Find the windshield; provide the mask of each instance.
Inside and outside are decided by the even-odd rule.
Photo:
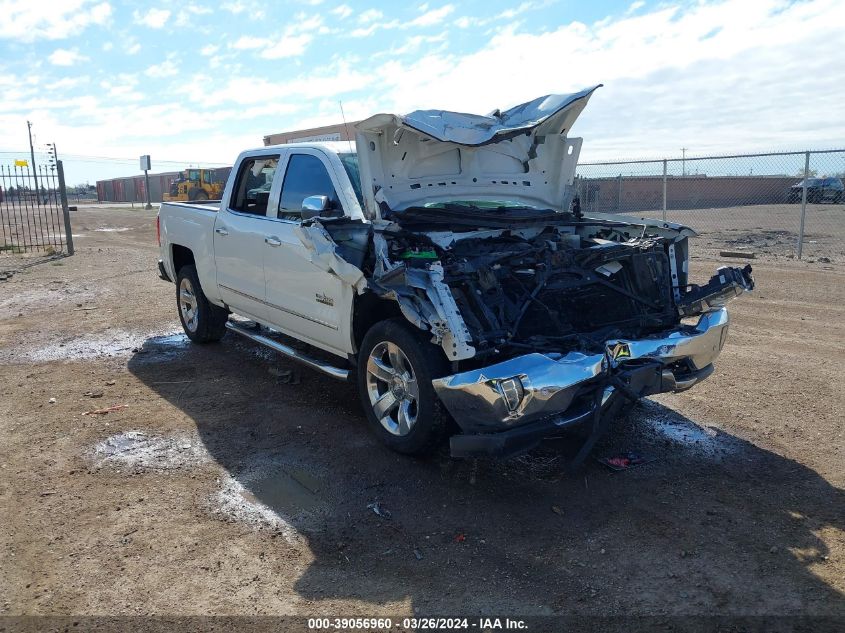
[[[358,155],[355,153],[342,153],[339,157],[348,176],[360,205],[363,209],[364,204],[363,199],[359,168]]]

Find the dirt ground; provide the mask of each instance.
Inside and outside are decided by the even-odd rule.
[[[296,366],[230,334],[219,345],[188,345],[176,321],[174,286],[157,279],[154,214],[138,208],[82,208],[73,214],[77,255],[19,270],[0,286],[0,614],[297,614],[302,615],[505,614],[800,614],[845,616],[845,258],[832,247],[825,260],[798,261],[776,253],[753,260],[759,290],[733,302],[731,334],[712,378],[685,394],[661,396],[641,403],[595,451],[599,456],[632,449],[656,461],[619,474],[591,461],[578,476],[569,476],[555,444],[508,462],[409,458],[390,453],[368,433],[353,388]],[[703,282],[722,263],[705,237],[701,251],[693,244],[693,275]],[[105,415],[83,415],[90,410],[123,405]],[[0,270],[17,260],[0,257]]]

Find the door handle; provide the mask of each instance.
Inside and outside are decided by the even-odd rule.
[[[215,228],[215,233],[219,234],[224,236],[229,234],[228,230],[224,227],[219,227]]]
[[[281,245],[282,243],[280,239],[274,236],[266,236],[264,239],[265,243],[271,246],[276,247]]]

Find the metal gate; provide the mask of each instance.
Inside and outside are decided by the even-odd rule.
[[[51,167],[41,166],[35,169],[27,164],[0,165],[0,255],[40,252],[46,255],[62,253],[73,255],[73,245],[62,164],[59,160],[57,165]]]

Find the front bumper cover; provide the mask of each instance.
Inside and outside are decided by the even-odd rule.
[[[565,355],[532,353],[489,366],[436,379],[432,381],[438,396],[465,434],[486,434],[488,438],[506,431],[521,436],[532,426],[558,428],[570,426],[586,419],[594,409],[580,411],[578,407],[584,395],[603,385],[617,384],[616,392],[627,391],[629,397],[686,390],[710,375],[713,363],[721,351],[728,333],[729,317],[725,307],[701,315],[695,326],[685,326],[642,339],[613,339],[606,342],[603,353],[587,354],[572,352]],[[456,436],[456,442],[468,442],[465,436]],[[637,375],[637,385],[630,380]]]

